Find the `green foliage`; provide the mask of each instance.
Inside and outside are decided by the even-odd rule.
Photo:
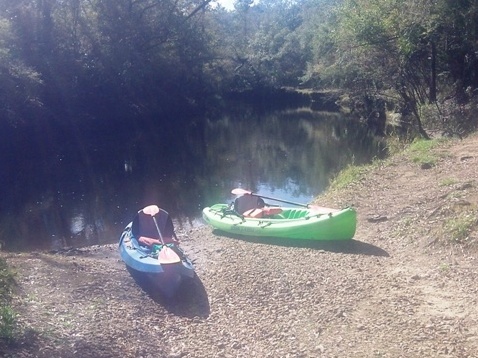
[[[14,335],[16,326],[16,315],[12,308],[8,306],[2,306],[0,309],[0,340],[2,339],[6,341],[10,341],[14,339]]]
[[[452,178],[446,178],[442,180],[439,185],[442,186],[451,186],[457,183],[457,180]]]
[[[453,99],[452,97],[455,90],[449,87],[443,89],[440,97],[444,98],[440,103],[428,104],[420,106],[420,114],[427,128],[448,137],[462,137],[478,128],[478,118],[475,114],[478,107],[478,96],[474,96],[473,91],[470,89],[465,91],[461,96],[465,103],[460,103]]]
[[[422,125],[420,107],[436,100],[436,92],[440,87],[445,74],[455,80],[460,79],[458,85],[465,83],[473,88],[478,87],[478,77],[476,71],[460,64],[469,62],[471,57],[476,64],[477,36],[477,5],[469,2],[455,2],[444,0],[435,1],[425,0],[416,1],[388,0],[344,0],[335,7],[330,17],[335,20],[325,24],[326,28],[316,34],[314,48],[316,52],[315,64],[309,64],[309,78],[320,76],[324,84],[335,87],[339,86],[349,93],[352,98],[374,97],[383,99],[405,114],[411,114],[415,117],[418,131],[422,136],[427,137]],[[435,116],[434,121],[442,119]]]
[[[23,121],[25,117],[30,115],[41,107],[41,103],[38,97],[38,92],[41,81],[39,73],[26,65],[22,58],[15,53],[15,38],[12,32],[12,27],[9,19],[0,18],[0,94],[1,98],[0,107],[0,120],[3,120],[14,126]]]
[[[15,276],[13,272],[9,270],[6,261],[2,258],[0,258],[0,301],[3,303],[8,302],[12,293],[15,283]]]
[[[472,210],[474,211],[464,212],[457,216],[453,218],[448,219],[444,224],[444,229],[448,236],[450,241],[455,243],[462,244],[466,244],[469,238],[469,234],[478,223],[477,214],[478,214],[476,210]]]
[[[360,181],[368,171],[371,167],[368,165],[364,166],[348,165],[344,170],[340,171],[337,175],[332,181],[330,185],[330,190],[339,190],[348,186],[349,184]]]
[[[42,103],[57,114],[89,112],[95,116],[109,107],[109,112],[116,110],[120,116],[135,113],[170,109],[192,103],[209,93],[204,81],[204,64],[211,58],[204,14],[207,1],[166,1],[95,0],[86,2],[73,0],[40,2],[29,0],[16,5],[10,2],[1,4],[5,14],[16,14],[8,17],[13,40],[8,46],[29,67],[34,68],[40,73],[44,86],[41,90],[41,98],[37,103]]]
[[[403,139],[398,136],[391,136],[386,139],[386,143],[387,153],[390,155],[396,154],[402,152],[406,149],[410,142],[407,139]]]
[[[432,140],[430,140],[418,139],[414,141],[413,142],[409,147],[408,149],[407,149],[409,153],[417,154],[420,155],[428,153],[433,149],[446,142],[446,139],[440,138]]]
[[[222,67],[221,76],[221,89],[234,91],[255,90],[265,88],[279,88],[283,86],[297,86],[306,66],[306,62],[309,58],[308,44],[301,41],[300,35],[297,30],[302,22],[301,11],[301,4],[288,0],[263,0],[252,6],[250,1],[236,2],[236,11],[231,13],[217,13],[215,17],[211,17],[211,23],[221,32],[211,34],[218,41],[220,46],[216,48],[221,56],[221,61],[215,61],[213,65]]]
[[[354,102],[385,103],[404,114],[415,116],[418,131],[425,137],[421,122],[427,102],[435,102],[437,87],[439,91],[439,115],[427,117],[427,125],[437,120],[449,123],[448,118],[458,118],[465,102],[473,98],[478,82],[477,60],[478,6],[476,2],[443,0],[286,0],[236,1],[234,11],[228,12],[206,0],[134,0],[51,1],[26,0],[20,2],[0,0],[0,117],[14,124],[50,113],[59,118],[67,118],[73,114],[84,117],[102,117],[103,112],[113,117],[163,113],[175,108],[198,107],[214,95],[229,91],[260,90],[290,86],[332,87],[347,92]],[[461,107],[454,107],[445,101],[452,96]]]
[[[437,163],[438,158],[437,154],[432,150],[442,144],[447,139],[435,139],[433,140],[417,139],[407,148],[405,152],[410,156],[413,162],[422,165],[428,165],[433,166]]]
[[[8,341],[13,339],[16,322],[15,317],[16,317],[15,313],[9,305],[15,284],[15,277],[12,271],[10,271],[5,260],[2,258],[0,258],[0,339],[6,340]]]

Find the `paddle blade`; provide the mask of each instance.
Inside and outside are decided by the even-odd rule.
[[[245,190],[240,188],[236,188],[231,191],[232,194],[237,195],[252,194],[252,192],[250,191]]]
[[[239,188],[236,188],[231,191],[232,194],[239,196],[246,194],[262,198],[290,204],[303,207],[310,207],[306,204],[302,204],[276,198],[266,196],[257,194],[247,190]]]
[[[170,264],[179,263],[181,260],[177,253],[170,248],[166,246],[163,246],[161,250],[158,254],[158,261],[162,264]]]
[[[143,213],[147,214],[148,215],[152,216],[156,215],[159,211],[159,207],[156,205],[151,205],[144,208],[143,209]]]

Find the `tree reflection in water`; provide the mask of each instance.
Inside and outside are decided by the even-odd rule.
[[[309,109],[258,111],[246,106],[240,106],[225,112],[215,119],[203,118],[177,123],[169,118],[159,123],[154,120],[142,123],[133,129],[109,131],[105,133],[76,132],[73,140],[64,140],[64,136],[58,136],[48,150],[25,157],[18,153],[10,153],[20,159],[7,165],[0,221],[0,237],[10,249],[27,250],[34,248],[59,248],[67,246],[81,246],[116,242],[125,225],[131,220],[137,210],[154,203],[168,211],[175,220],[175,227],[203,224],[200,218],[202,208],[218,202],[232,201],[231,188],[242,187],[263,194],[297,202],[308,202],[325,189],[331,177],[350,163],[361,164],[384,155],[384,144],[358,122],[351,121],[336,113],[313,112]]]

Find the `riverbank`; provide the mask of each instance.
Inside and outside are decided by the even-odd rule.
[[[0,353],[8,357],[347,357],[478,357],[478,229],[476,223],[469,225],[465,236],[454,236],[453,223],[459,228],[463,217],[478,217],[478,135],[446,142],[432,149],[437,159],[433,166],[421,166],[404,152],[374,167],[360,180],[339,191],[331,191],[317,199],[320,205],[339,207],[351,205],[358,210],[358,227],[354,241],[338,243],[291,243],[259,239],[247,240],[223,236],[206,227],[178,233],[185,250],[194,261],[198,278],[183,286],[176,301],[169,302],[130,275],[119,258],[115,244],[57,253],[35,252],[18,254],[0,253],[17,273],[18,289],[13,303],[22,329],[22,336],[13,346],[0,345]]]

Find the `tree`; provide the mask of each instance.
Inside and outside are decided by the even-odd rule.
[[[320,26],[317,16],[308,18],[304,32],[309,34],[315,55],[313,61],[309,62],[308,78],[320,78],[322,85],[339,87],[356,96],[378,99],[395,104],[402,112],[414,114],[417,130],[422,136],[428,137],[422,125],[422,109],[429,103],[437,103],[440,93],[444,94],[447,86],[451,84],[457,88],[457,100],[467,87],[477,88],[477,24],[478,8],[477,1],[425,0],[416,1],[390,0],[344,0],[332,12],[320,17],[324,20]],[[310,0],[306,4],[319,4],[320,0]],[[315,27],[317,31],[310,36],[310,29]]]
[[[429,78],[430,74],[429,55],[425,45],[428,41],[430,31],[427,31],[426,16],[427,0],[411,3],[397,0],[378,1],[346,0],[337,9],[333,16],[337,22],[327,37],[328,45],[323,47],[327,51],[326,56],[319,56],[322,80],[334,83],[366,98],[380,98],[385,99],[396,94],[401,98],[402,109],[407,109],[415,115],[417,127],[421,135],[428,136],[423,129],[418,110],[419,104],[424,102],[428,96]]]
[[[11,24],[9,20],[4,18],[0,18],[0,99],[0,120],[2,127],[7,123],[13,126],[17,126],[25,122],[25,119],[35,114],[43,106],[39,97],[39,92],[42,82],[39,74],[31,68],[25,64],[15,51],[15,44],[17,40],[11,30]]]
[[[117,117],[149,112],[165,111],[192,106],[208,94],[203,75],[204,66],[209,58],[208,39],[202,19],[211,0],[89,0],[27,0],[20,2],[3,0],[3,6],[12,20],[11,26],[15,39],[13,43],[20,58],[39,73],[44,83],[42,97],[44,104],[60,117],[93,113]]]
[[[219,59],[214,64],[220,67],[222,88],[227,91],[261,90],[265,88],[278,88],[284,86],[297,86],[303,73],[308,53],[304,45],[297,36],[295,31],[301,22],[300,4],[294,1],[282,0],[278,1],[262,0],[256,4],[249,0],[235,2],[235,8],[234,12],[215,11],[213,21],[213,38],[217,39],[218,46],[214,48]]]

